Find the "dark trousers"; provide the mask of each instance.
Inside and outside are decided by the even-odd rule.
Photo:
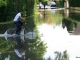
[[[15,45],[15,49],[20,49],[24,46],[23,45],[21,41],[21,38],[20,37],[16,37],[16,41],[17,45]]]
[[[18,34],[19,36],[21,29],[21,28],[23,24],[21,21],[16,21],[14,22],[16,26],[16,34]]]

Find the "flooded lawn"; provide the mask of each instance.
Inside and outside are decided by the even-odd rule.
[[[5,32],[8,28],[12,28],[10,27],[12,26],[6,27],[6,29],[2,31],[1,29],[0,41],[1,41],[0,44],[1,44],[0,47],[0,60],[13,60],[15,57],[15,60],[21,59],[22,60],[22,59],[27,60],[56,60],[60,59],[67,60],[79,60],[80,58],[80,20],[79,22],[80,18],[80,14],[79,12],[71,11],[73,10],[63,9],[64,10],[58,9],[60,10],[56,9],[51,9],[53,10],[39,10],[40,14],[36,16],[36,19],[35,17],[34,22],[36,26],[36,28],[31,31],[27,31],[26,28],[23,32],[25,33],[25,35],[19,36],[18,37],[12,36],[3,36]],[[14,27],[13,24],[12,27]],[[23,53],[20,53],[21,51]],[[2,27],[0,27],[1,28],[2,30]],[[3,45],[2,43],[3,41]],[[20,49],[20,52],[19,51]]]

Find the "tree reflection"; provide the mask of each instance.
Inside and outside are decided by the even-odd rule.
[[[63,14],[62,26],[64,28],[66,27],[67,28],[67,30],[69,33],[73,33],[75,28],[77,27],[78,21],[77,21],[75,14],[71,13],[69,9],[66,10],[64,10],[64,14]],[[74,16],[75,16],[75,17]],[[74,19],[73,19],[74,18]]]
[[[62,22],[62,26],[63,28],[67,27],[67,31],[70,33],[72,33],[72,30],[73,32],[76,27],[77,27],[77,23],[75,22],[73,22],[67,19],[63,18]]]
[[[2,36],[0,39],[0,52],[4,52],[8,50],[9,48],[10,50],[11,44],[6,41]]]
[[[37,22],[39,25],[40,21],[42,23],[53,24],[53,23],[57,25],[61,23],[63,16],[62,18],[62,14],[58,14],[61,12],[57,10],[52,10],[50,11],[40,11],[41,16],[40,14],[37,18],[40,19],[39,22]],[[42,18],[40,18],[40,17],[41,17]]]
[[[41,42],[40,36],[38,36],[34,39],[30,40],[32,39],[24,38],[24,40],[21,39],[21,36],[10,36],[12,37],[7,37],[7,43],[11,43],[9,44],[10,48],[6,50],[6,48],[3,49],[7,51],[3,51],[6,53],[2,53],[0,50],[1,54],[0,53],[1,57],[0,60],[3,56],[5,60],[6,59],[8,58],[9,59],[15,60],[13,59],[18,60],[19,59],[20,60],[24,60],[22,59],[26,60],[30,59],[31,60],[42,60],[44,55],[46,51],[46,45],[42,40]],[[3,46],[5,46],[4,42],[3,41]],[[6,44],[6,46],[7,46],[7,45]]]

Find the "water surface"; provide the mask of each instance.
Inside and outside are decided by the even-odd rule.
[[[35,17],[37,18],[34,18],[34,23],[35,21],[36,28],[31,31],[24,30],[26,31],[24,32],[25,34],[24,36],[14,37],[12,36],[6,37],[2,35],[0,38],[0,41],[2,41],[0,47],[1,47],[0,50],[1,48],[0,52],[1,52],[0,56],[1,55],[0,59],[2,60],[6,59],[4,60],[12,60],[15,56],[15,60],[20,59],[18,55],[16,54],[14,50],[16,49],[20,49],[21,51],[22,53],[23,51],[24,60],[26,59],[35,60],[35,59],[38,60],[42,60],[42,58],[40,58],[41,56],[45,59],[47,60],[49,58],[52,60],[54,60],[57,55],[53,52],[57,52],[56,51],[61,53],[61,58],[64,54],[62,53],[65,51],[67,51],[67,56],[69,57],[66,57],[70,59],[68,60],[79,60],[80,58],[80,47],[79,49],[80,45],[80,25],[79,21],[80,19],[79,15],[80,17],[79,11],[78,13],[74,11],[66,9],[60,10],[62,9],[57,10],[59,9],[54,9],[50,10],[39,10],[40,14]],[[2,25],[2,26],[6,26],[6,28],[4,29],[1,27],[0,26],[1,32],[0,34],[4,34],[8,28],[14,27],[13,24],[8,25],[10,26],[6,25]],[[30,32],[34,31],[35,32],[34,34]],[[4,43],[3,45],[2,43],[3,41]],[[36,33],[36,37],[35,36]],[[30,38],[31,36],[31,40]],[[35,38],[33,38],[34,36]],[[47,45],[47,49],[46,47]],[[45,51],[46,49],[46,53]],[[6,47],[3,47],[4,46]]]

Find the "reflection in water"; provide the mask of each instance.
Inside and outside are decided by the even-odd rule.
[[[62,18],[62,14],[60,14],[59,13],[58,9],[57,11],[53,9],[53,10],[44,11],[40,11],[40,14],[42,14],[43,17],[40,18],[40,16],[39,17],[40,21],[37,23],[41,22],[43,23],[54,24],[52,23],[56,24],[56,25],[61,23],[63,16]],[[57,12],[58,14],[56,14]]]
[[[63,51],[63,53],[58,51],[55,51],[54,54],[56,54],[55,60],[69,60],[68,53],[67,55],[67,50]]]
[[[23,40],[22,41],[21,36],[10,36],[12,37],[7,37],[7,41],[12,44],[13,48],[12,46],[10,50],[13,49],[14,46],[14,51],[16,55],[15,56],[14,54],[9,52],[10,53],[10,58],[7,59],[12,59],[12,55],[11,54],[13,54],[13,57],[14,55],[13,59],[15,58],[15,60],[19,59],[20,60],[28,60],[28,48],[29,50],[28,45],[29,40],[27,39]],[[30,41],[31,41],[31,40],[30,39]]]
[[[25,55],[29,53],[27,53],[28,49],[27,44],[27,39],[26,41],[22,40],[20,36],[10,36],[12,37],[7,37],[7,41],[10,43],[12,43],[14,47],[14,51],[16,55],[16,56],[20,57],[15,59],[19,59],[23,60],[27,59],[26,56],[28,55]],[[11,59],[10,57],[9,59]],[[15,45],[15,43],[16,43],[16,44]],[[11,55],[10,56],[11,58]]]
[[[24,32],[24,30],[21,31],[21,35],[14,35],[14,34],[10,34],[11,33],[11,29],[9,28],[4,34],[0,34],[0,37],[5,37],[5,38],[11,45],[10,46],[12,45],[12,46],[14,46],[14,51],[16,55],[17,55],[19,58],[15,58],[15,60],[20,58],[22,60],[24,59],[28,60],[28,55],[27,56],[28,52],[27,51],[28,51],[28,48],[27,46],[29,41],[30,42],[33,41],[36,38],[36,33],[33,31],[28,32],[26,31]],[[11,57],[5,58],[5,59],[12,59],[12,55],[11,54],[12,54],[14,55],[13,52],[10,54],[10,55],[8,54]],[[3,43],[5,46],[6,44],[4,44],[4,42]],[[2,56],[1,57],[3,56],[2,53],[1,54]],[[9,48],[7,49],[8,50]],[[16,45],[15,44],[16,43]],[[10,32],[10,33],[9,32]],[[8,33],[9,33],[9,34]],[[25,33],[25,34],[24,33]],[[1,45],[0,45],[1,46]],[[15,45],[15,46],[14,46]],[[9,47],[9,46],[8,46]],[[12,47],[11,47],[12,48]],[[5,48],[4,48],[5,49]],[[10,49],[11,50],[11,49]],[[25,57],[26,56],[26,57]]]
[[[47,51],[44,56],[45,59],[49,59],[47,58],[54,60],[55,56],[56,57],[54,53],[56,50],[58,54],[58,52],[59,52],[63,53],[66,49],[68,54],[69,60],[75,60],[79,59],[75,57],[78,57],[76,56],[80,57],[80,47],[79,49],[80,45],[80,35],[79,30],[80,32],[80,26],[79,22],[77,18],[77,16],[76,16],[67,9],[68,10],[63,10],[65,11],[61,10],[63,11],[62,14],[63,17],[61,21],[60,17],[61,15],[60,16],[56,15],[59,13],[56,11],[55,12],[56,14],[53,13],[53,15],[49,14],[51,13],[46,12],[48,13],[46,14],[52,15],[51,16],[46,16],[48,17],[45,16],[45,20],[47,22],[40,24],[42,25],[38,25],[37,27],[39,31],[40,36],[42,33],[43,37],[42,35],[41,40],[45,42],[46,44],[47,42],[48,49],[47,47]],[[53,24],[50,22],[52,19],[49,18],[52,18],[50,17],[53,16],[53,21],[52,20],[53,23]],[[58,24],[54,22],[55,21],[59,22],[58,23]],[[57,17],[58,19],[59,20],[56,19]],[[78,15],[77,13],[76,15]]]
[[[44,11],[41,11],[41,20],[38,16],[39,20],[39,22],[37,22],[37,29],[39,33],[39,38],[38,36],[35,40],[35,36],[36,36],[34,32],[28,32],[24,35],[26,36],[18,36],[18,37],[11,35],[13,36],[9,36],[9,35],[5,37],[6,36],[1,35],[6,38],[7,41],[11,43],[12,42],[17,43],[16,46],[15,44],[12,44],[11,46],[13,46],[14,48],[14,46],[15,45],[14,52],[15,51],[16,52],[18,52],[14,54],[16,55],[11,54],[7,53],[9,54],[1,54],[2,55],[1,58],[3,57],[4,59],[4,55],[5,55],[7,56],[5,56],[7,60],[8,59],[11,59],[9,58],[13,59],[14,55],[16,57],[18,55],[17,53],[19,53],[19,58],[20,57],[24,56],[24,59],[27,60],[28,60],[28,57],[31,60],[44,60],[42,59],[44,56],[45,60],[47,59],[48,60],[55,60],[55,57],[62,58],[62,56],[69,57],[69,60],[78,60],[76,59],[80,60],[80,47],[79,49],[80,45],[80,34],[78,34],[80,30],[79,27],[80,29],[80,24],[78,23],[79,21],[78,22],[79,18],[77,21],[77,15],[75,18],[75,15],[70,13],[68,12],[70,11],[65,11],[65,13],[62,12],[64,12],[63,10],[61,11],[62,10],[58,11],[59,10],[55,11],[52,14],[52,11],[47,11],[46,13],[46,10],[44,15]],[[5,42],[4,40],[0,40],[1,41],[4,43]],[[46,46],[45,48],[46,44],[43,43],[47,43],[47,49],[46,48]],[[23,55],[22,53],[21,55],[19,51],[23,52]],[[26,45],[24,45],[25,43],[26,41]],[[13,51],[12,49],[9,50]],[[26,48],[23,47],[27,46],[26,47]],[[16,59],[18,60],[17,57]],[[46,54],[45,51],[46,50]],[[67,50],[67,54],[66,52]],[[30,42],[32,43],[29,43]],[[68,55],[65,55],[66,54]]]
[[[18,57],[23,58],[24,60],[25,52],[26,51],[21,51],[21,47],[22,48],[25,46],[23,44],[25,43],[19,38],[21,37],[15,37],[16,39],[16,44],[14,50]]]
[[[67,10],[64,10],[64,17],[62,21],[62,25],[64,29],[65,27],[67,27],[67,31],[73,35],[80,35],[80,32],[79,31],[80,31],[79,27],[80,28],[80,24],[79,24],[79,16],[80,14],[79,13],[76,13],[72,11],[70,12],[70,10],[67,9]],[[69,13],[70,12],[70,13]]]
[[[3,53],[1,52],[1,58],[4,56],[6,57],[7,55],[10,55],[10,58],[8,58],[8,59],[14,59],[15,58],[15,60],[18,60],[21,59],[22,60],[24,59],[24,60],[29,60],[30,59],[30,60],[38,60],[39,59],[39,60],[42,60],[43,59],[43,55],[45,53],[45,50],[46,50],[46,44],[45,45],[43,41],[41,41],[41,39],[38,36],[36,37],[35,32],[32,33],[32,32],[27,32],[25,35],[21,35],[21,36],[14,36],[14,35],[12,35],[11,36],[9,35],[9,36],[7,35],[7,36],[3,36],[3,37],[6,37],[6,39],[11,45],[10,45],[11,47],[6,50],[9,50],[8,52],[10,53],[6,55],[5,52],[3,56]],[[14,47],[14,52],[13,52],[13,47]],[[34,35],[35,35],[35,38],[34,38]],[[7,59],[7,58],[4,58],[4,59]],[[29,37],[32,36],[32,37]],[[17,43],[15,44],[15,43]],[[14,46],[14,45],[16,45]],[[10,51],[12,51],[10,52]],[[15,54],[14,53],[15,52]],[[3,42],[4,43],[4,42]],[[5,44],[4,44],[5,45]],[[4,48],[5,49],[5,48]],[[7,51],[6,51],[7,52]],[[14,56],[14,57],[13,57]]]
[[[12,28],[11,28],[7,29],[7,30],[4,34],[0,34],[0,37],[5,37],[6,40],[9,40],[6,38],[11,37],[15,36],[13,37],[20,36],[20,38],[24,41],[26,39],[35,39],[36,37],[36,35],[35,31],[31,31],[29,32],[25,31],[25,29],[22,30],[20,34],[21,35],[15,35],[15,33],[13,33],[14,29]]]
[[[46,42],[48,47],[47,50],[46,55],[45,53],[44,57],[47,58],[50,56],[53,60],[55,56],[54,53],[56,51],[58,51],[62,52],[66,50],[67,50],[68,54],[69,54],[70,60],[74,58],[74,60],[76,56],[80,56],[80,48],[77,47],[80,47],[80,43],[79,45],[80,40],[80,36],[71,35],[68,33],[66,28],[63,29],[62,26],[56,26],[54,29],[52,25],[43,24],[39,26],[38,27],[39,32],[40,30],[40,34],[43,34],[43,37],[41,37],[42,40]],[[76,48],[76,49],[75,50],[75,48]]]
[[[41,14],[39,14],[40,18],[43,18],[43,15]]]
[[[69,17],[69,9],[66,9],[64,10],[65,18],[67,18]]]
[[[74,31],[75,28],[76,30],[77,24],[76,22],[72,22],[65,18],[63,18],[62,22],[62,26],[63,28],[67,27],[67,31],[70,33],[73,33]]]

